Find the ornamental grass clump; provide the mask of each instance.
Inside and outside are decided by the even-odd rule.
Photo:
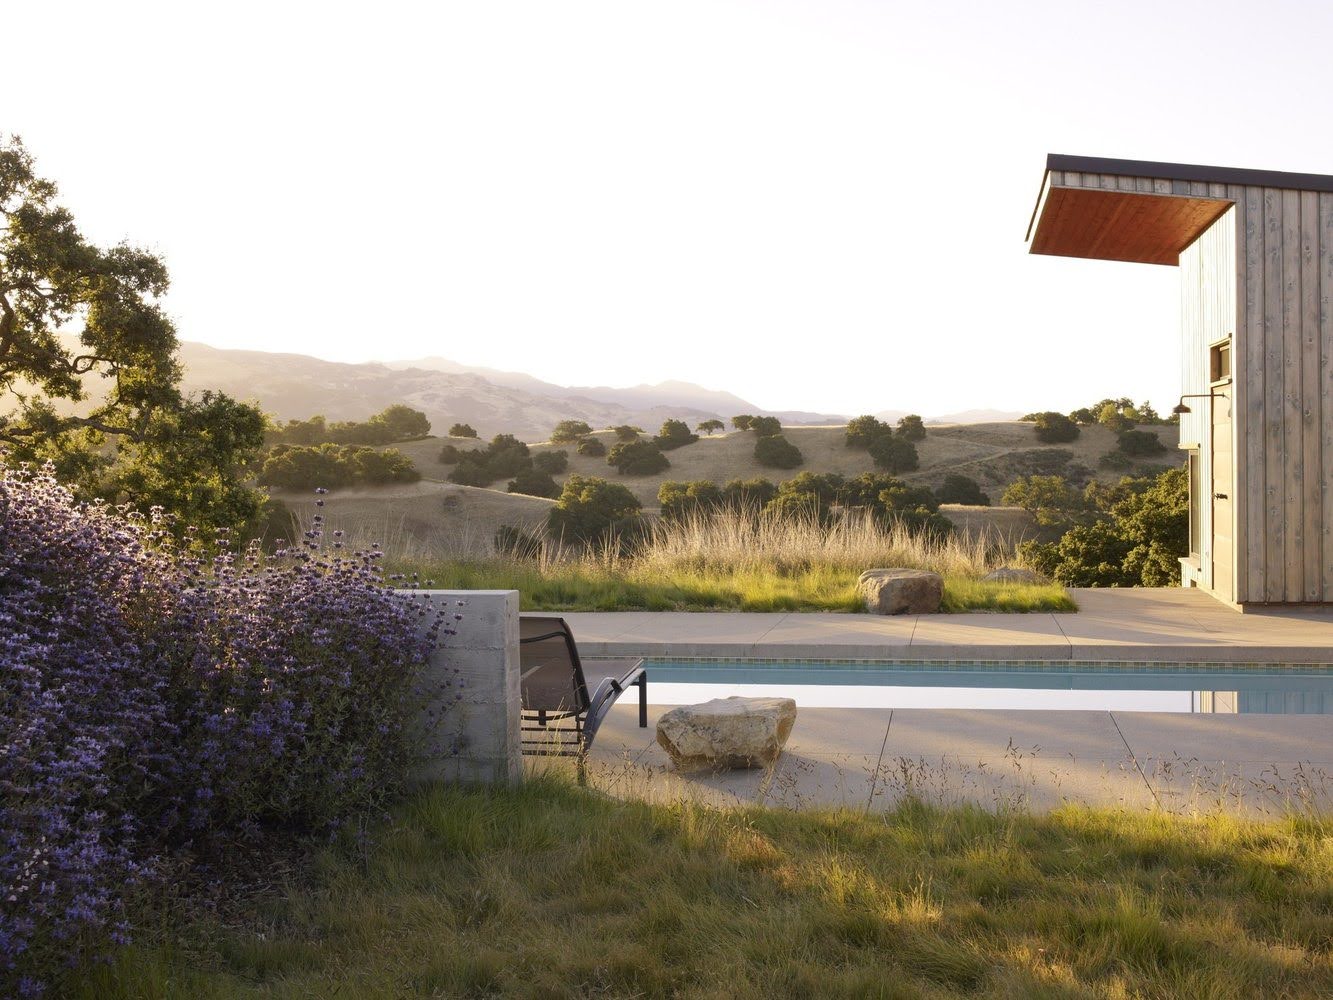
[[[253,545],[234,555],[224,532],[218,539],[177,545],[160,510],[146,517],[101,503],[80,505],[50,474],[0,465],[0,885],[0,995],[38,995],[61,971],[126,940],[125,889],[160,873],[164,858],[217,860],[238,843],[255,852],[278,840],[331,831],[351,816],[382,804],[400,788],[422,746],[413,722],[423,704],[448,705],[457,692],[425,689],[422,666],[441,631],[451,632],[427,603],[387,588],[376,551],[348,552],[337,531],[327,540],[319,517],[301,540],[270,556]]]

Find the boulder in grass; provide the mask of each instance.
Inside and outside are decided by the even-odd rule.
[[[980,579],[984,582],[993,582],[1023,584],[1044,584],[1048,582],[1046,578],[1036,572],[1026,569],[1010,567],[1000,567],[986,574]]]
[[[943,596],[943,579],[939,574],[925,570],[894,568],[882,568],[863,571],[858,580],[858,589],[870,613],[886,615],[907,614],[925,614],[938,612]]]
[[[795,700],[787,698],[733,696],[712,700],[703,704],[677,707],[665,713],[657,722],[657,741],[666,750],[678,770],[688,771],[769,766],[775,762],[793,727],[797,715]]]

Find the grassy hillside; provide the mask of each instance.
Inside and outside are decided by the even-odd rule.
[[[552,501],[505,493],[506,482],[498,480],[490,490],[448,484],[450,468],[437,460],[445,442],[468,450],[484,443],[473,439],[434,437],[395,445],[414,461],[424,480],[410,486],[338,491],[330,497],[329,519],[365,540],[378,540],[393,552],[438,559],[486,550],[501,523],[531,529],[543,519]],[[1115,448],[1115,435],[1100,426],[1084,428],[1078,439],[1068,445],[1046,446],[1037,441],[1031,424],[1016,422],[931,426],[925,440],[917,444],[921,468],[900,478],[934,488],[956,472],[977,479],[997,505],[1005,487],[1022,474],[1069,472],[1079,464],[1101,481],[1116,482],[1124,472],[1099,469],[1098,459]],[[603,458],[580,456],[573,445],[531,444],[533,453],[562,449],[569,453],[569,470],[556,481],[575,473],[606,478],[626,485],[649,511],[656,508],[658,488],[665,480],[710,480],[723,483],[734,478],[764,477],[779,482],[802,471],[831,472],[852,476],[875,469],[867,451],[845,447],[843,426],[788,427],[783,433],[803,452],[805,463],[793,471],[766,468],[753,459],[755,436],[745,431],[716,435],[667,453],[672,466],[658,476],[622,476]],[[945,509],[955,522],[1023,536],[1031,529],[1026,514],[1013,508]],[[1155,470],[1179,464],[1175,427],[1152,427],[1167,447],[1165,454],[1137,462],[1139,469]],[[277,495],[306,516],[315,512],[306,495]],[[610,448],[616,438],[610,430],[594,434]],[[1054,460],[1068,454],[1068,464]]]
[[[936,488],[948,474],[958,473],[975,478],[997,503],[1004,488],[1021,475],[1060,470],[1049,461],[1058,452],[1070,453],[1070,462],[1084,465],[1094,477],[1106,482],[1117,482],[1124,472],[1099,469],[1099,458],[1115,449],[1115,434],[1100,426],[1084,428],[1078,439],[1068,445],[1048,446],[1037,441],[1031,424],[1016,422],[931,426],[925,440],[917,444],[921,468],[899,478]],[[599,476],[625,483],[646,507],[656,507],[659,484],[666,480],[711,480],[721,483],[731,479],[762,476],[779,482],[802,471],[833,472],[848,476],[875,470],[867,451],[845,447],[843,426],[804,426],[784,429],[784,435],[801,450],[806,462],[792,471],[765,468],[753,458],[756,436],[746,431],[701,438],[699,442],[666,453],[672,466],[658,476],[621,476],[604,459],[578,455],[574,447],[541,442],[530,445],[534,452],[562,449],[569,451],[570,473]],[[451,468],[436,461],[443,443],[449,442],[466,449],[480,444],[468,439],[435,438],[397,446],[412,457],[425,478],[445,480]],[[1155,431],[1168,449],[1165,454],[1137,463],[1146,468],[1158,469],[1178,465],[1182,459],[1176,448],[1177,428],[1165,426],[1144,429]],[[611,431],[595,433],[609,448],[616,440]]]

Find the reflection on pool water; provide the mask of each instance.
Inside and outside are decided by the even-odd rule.
[[[1034,709],[1203,713],[1333,714],[1333,667],[1318,665],[1177,665],[1082,663],[1058,664],[911,664],[883,662],[713,661],[648,659],[649,693],[654,704],[688,704],[731,695],[792,697],[803,707]]]

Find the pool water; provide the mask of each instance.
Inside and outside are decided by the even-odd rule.
[[[1333,714],[1333,667],[1318,665],[1271,666],[1234,664],[1168,665],[1109,663],[1047,664],[919,664],[855,661],[694,661],[679,659],[648,659],[649,697],[654,704],[689,704],[732,695],[792,697],[804,707],[1031,709],[1203,713]]]

